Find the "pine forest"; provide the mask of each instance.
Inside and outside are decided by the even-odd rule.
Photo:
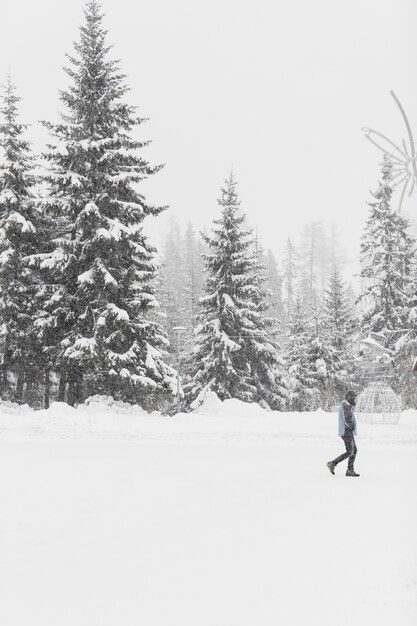
[[[392,200],[395,162],[385,154],[378,180],[368,182],[373,191],[363,202],[367,217],[361,240],[360,275],[348,277],[342,234],[319,220],[301,225],[297,240],[289,236],[283,249],[265,249],[256,225],[247,219],[257,207],[247,206],[241,192],[238,172],[225,171],[222,184],[210,190],[212,209],[202,233],[193,223],[183,224],[168,207],[157,206],[143,193],[145,179],[157,177],[163,165],[146,160],[148,141],[142,138],[145,121],[128,102],[129,85],[121,63],[115,60],[105,17],[98,0],[87,1],[82,24],[65,64],[68,88],[60,91],[59,121],[42,121],[50,139],[39,154],[31,148],[31,120],[22,120],[18,78],[6,76],[2,86],[0,134],[0,395],[3,400],[45,409],[54,401],[76,406],[93,395],[108,395],[117,400],[168,413],[194,410],[211,390],[222,400],[233,398],[271,410],[294,411],[334,410],[349,388],[358,392],[371,381],[385,379],[402,398],[403,408],[416,408],[417,388],[412,370],[417,354],[417,284],[416,243],[407,220]],[[147,232],[147,224],[164,213],[170,216],[169,227],[157,248]]]

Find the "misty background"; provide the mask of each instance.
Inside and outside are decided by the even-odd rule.
[[[349,4],[332,0],[302,0],[293,2],[216,0],[206,3],[190,0],[139,2],[132,0],[102,0],[110,41],[114,43],[112,57],[119,58],[131,89],[129,100],[149,122],[141,128],[142,138],[153,140],[145,155],[153,163],[166,163],[164,169],[141,187],[150,202],[170,206],[162,216],[145,222],[145,230],[160,247],[173,216],[183,228],[190,219],[198,229],[205,228],[218,213],[217,201],[223,181],[233,167],[243,208],[265,247],[271,249],[279,262],[288,235],[297,240],[305,222],[322,221],[340,231],[350,261],[343,270],[348,277],[357,271],[360,238],[371,190],[376,190],[382,155],[363,135],[362,126],[376,128],[397,143],[405,136],[404,123],[389,91],[393,89],[405,108],[412,128],[417,132],[417,91],[414,84],[416,4],[410,0],[352,0]],[[37,120],[57,121],[62,110],[58,90],[65,87],[68,79],[62,69],[83,18],[83,1],[25,0],[13,3],[3,3],[0,12],[0,76],[5,80],[9,67],[22,97],[21,120],[32,124],[28,136],[38,151],[49,138]],[[404,201],[403,212],[415,226],[416,200],[416,194]],[[399,191],[395,192],[393,206],[398,202]]]

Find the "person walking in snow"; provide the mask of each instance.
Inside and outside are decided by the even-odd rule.
[[[354,469],[354,464],[357,452],[357,448],[354,437],[357,435],[357,422],[354,408],[356,401],[356,395],[354,391],[348,391],[338,410],[338,434],[342,437],[347,451],[332,461],[330,461],[326,464],[332,474],[335,474],[335,467],[343,460],[348,459],[348,467],[346,472],[346,476],[358,477],[359,476]]]

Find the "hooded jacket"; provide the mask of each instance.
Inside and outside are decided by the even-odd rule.
[[[357,435],[357,421],[353,406],[346,400],[343,400],[339,407],[338,412],[338,435],[343,436],[346,434],[350,434]]]

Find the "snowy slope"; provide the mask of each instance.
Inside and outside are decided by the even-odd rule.
[[[134,408],[94,403],[75,411],[59,404],[42,413],[2,406],[0,420],[0,614],[2,626],[139,626],[332,626],[336,623],[342,626],[415,626],[417,620],[417,505],[415,496],[417,479],[416,412],[404,413],[398,426],[359,426],[357,469],[362,477],[354,479],[344,477],[345,467],[338,467],[333,478],[324,463],[341,451],[334,413],[273,414],[233,401],[218,405],[213,397],[198,413],[170,418],[145,414]]]
[[[255,404],[244,403],[237,400],[228,400],[222,403],[214,394],[209,394],[202,406],[192,413],[168,417],[157,413],[147,414],[140,407],[122,403],[105,396],[95,396],[77,410],[63,403],[54,403],[49,410],[35,411],[26,406],[13,405],[9,403],[0,403],[0,438],[85,439],[94,439],[158,441],[248,442],[261,441],[273,443],[278,440],[311,440],[334,441],[337,433],[337,416],[323,411],[296,413],[267,412]],[[404,411],[398,425],[379,425],[359,424],[360,439],[382,443],[417,444],[417,410]]]

